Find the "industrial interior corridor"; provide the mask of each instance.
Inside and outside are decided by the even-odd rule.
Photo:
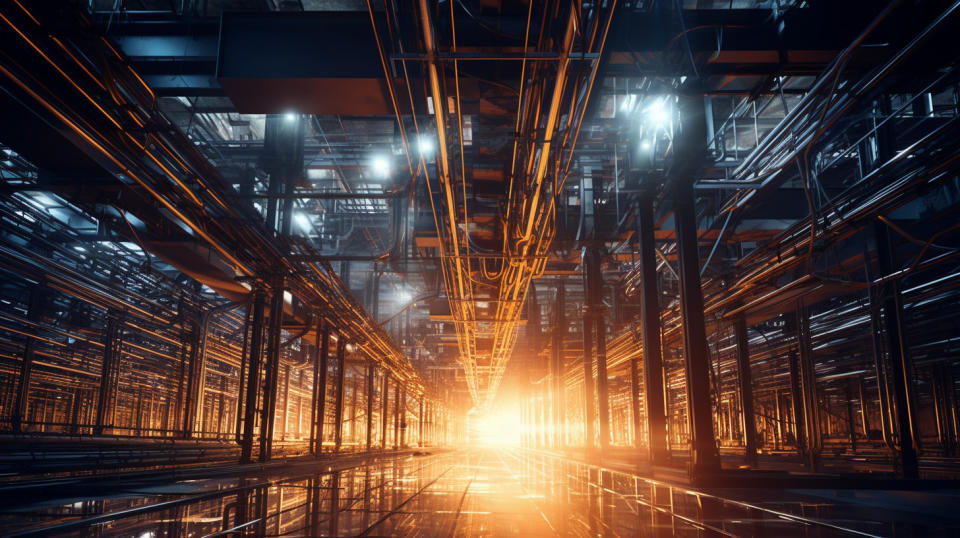
[[[144,538],[223,536],[815,536],[960,537],[960,0],[0,0],[0,536],[124,536]]]

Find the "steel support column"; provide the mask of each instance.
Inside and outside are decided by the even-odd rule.
[[[746,321],[743,316],[738,316],[734,323],[737,357],[738,387],[741,406],[741,423],[744,434],[745,452],[746,459],[749,464],[755,465],[757,461],[757,452],[758,448],[753,396],[752,376],[750,366],[749,342]]]
[[[372,360],[368,362],[367,370],[366,399],[366,449],[370,450],[372,447],[373,419],[374,397],[374,386],[375,366]]]
[[[399,407],[400,417],[400,433],[399,446],[404,449],[407,445],[407,440],[406,436],[407,428],[407,414],[406,401],[407,399],[405,386],[400,390],[400,403]]]
[[[181,435],[184,439],[192,438],[197,422],[197,412],[201,405],[198,401],[202,379],[201,371],[203,358],[201,352],[202,342],[206,328],[205,319],[199,324],[193,323],[190,335],[190,344],[189,363],[187,369],[187,384],[181,424],[182,428]]]
[[[594,246],[587,249],[583,261],[585,265],[586,308],[588,312],[584,323],[592,323],[594,327],[594,334],[596,345],[596,367],[597,373],[596,382],[597,398],[599,447],[602,451],[610,446],[610,435],[609,396],[606,360],[606,340],[605,307],[603,300],[603,278],[601,265],[602,261],[599,247]]]
[[[564,395],[563,373],[564,363],[564,338],[567,333],[567,324],[565,316],[565,285],[563,281],[558,281],[555,307],[552,354],[550,368],[553,398],[552,402],[554,426],[554,448],[564,448],[566,423],[565,423],[563,399]]]
[[[634,428],[633,447],[639,451],[643,443],[641,438],[642,422],[639,403],[640,395],[639,359],[634,359],[630,361],[630,391],[631,396],[630,407],[633,430]]]
[[[335,419],[334,426],[335,450],[339,453],[342,443],[343,417],[345,377],[346,361],[345,363],[346,339],[343,333],[338,334],[337,351],[337,384],[335,406]]]
[[[279,377],[284,296],[283,278],[279,278],[275,283],[272,290],[269,325],[268,330],[265,378],[261,410],[260,431],[260,446],[259,461],[264,462],[269,461],[272,456],[272,445],[275,422],[276,401]]]
[[[400,420],[402,403],[401,400],[401,384],[399,379],[395,384],[394,404],[395,402],[394,411],[393,446],[395,450],[399,448],[400,438]]]
[[[952,369],[948,360],[934,366],[932,372],[933,378],[932,383],[934,391],[934,400],[939,439],[944,457],[954,457],[957,453],[957,432],[955,420],[956,399],[954,393],[953,384]]]
[[[350,442],[351,442],[359,446],[360,442],[359,435],[359,421],[358,421],[360,390],[361,381],[359,376],[354,376],[351,384],[350,411],[349,427],[350,431]]]
[[[123,335],[123,324],[118,313],[109,313],[104,338],[104,348],[100,382],[98,392],[97,407],[95,416],[94,435],[102,435],[105,429],[113,424],[117,384],[119,383],[120,360]]]
[[[692,442],[692,472],[694,476],[719,470],[720,463],[714,438],[710,378],[710,356],[707,342],[700,274],[697,220],[692,180],[688,177],[680,177],[675,180],[673,194],[678,243],[680,291],[680,298],[686,368],[686,386]]]
[[[422,395],[419,399],[418,431],[418,447],[424,447],[424,426],[425,422],[424,409],[424,401]]]
[[[381,434],[380,438],[381,444],[381,449],[386,449],[387,445],[388,410],[389,398],[389,385],[390,373],[385,371],[384,373],[381,400]]]
[[[611,441],[610,425],[609,384],[607,372],[606,339],[606,331],[605,316],[599,311],[595,316],[595,333],[597,344],[597,381],[600,449],[607,449]]]
[[[282,365],[283,373],[283,406],[281,414],[280,427],[280,438],[282,442],[286,439],[287,429],[289,420],[290,378],[291,369],[289,365]]]
[[[796,350],[791,350],[788,357],[789,363],[789,370],[791,397],[791,414],[794,422],[793,426],[795,443],[798,453],[801,457],[805,457],[807,449],[806,436],[805,418],[802,405],[802,377],[799,357]]]
[[[11,425],[14,433],[21,433],[22,421],[27,417],[30,383],[35,353],[36,339],[28,336],[25,343],[17,384],[17,388],[11,421]],[[34,323],[39,322],[44,286],[43,282],[39,282],[30,288],[28,303],[27,320]]]
[[[583,350],[582,365],[584,373],[584,381],[583,381],[585,409],[585,432],[585,439],[584,446],[588,452],[596,447],[595,432],[595,405],[592,348],[592,321],[590,316],[586,312],[582,322],[583,340]]]
[[[651,195],[645,193],[638,201],[637,211],[639,260],[641,275],[641,333],[643,349],[645,400],[648,450],[651,463],[658,465],[665,464],[669,457],[666,426],[667,422],[665,408],[661,343],[661,327],[654,226],[653,199]]]
[[[911,367],[903,333],[903,308],[899,282],[896,278],[880,285],[877,291],[881,301],[883,314],[882,324],[887,345],[889,373],[892,390],[896,424],[895,430],[899,447],[897,466],[905,478],[918,478],[917,444],[914,414],[914,385]],[[878,221],[874,228],[878,260],[881,276],[888,276],[895,270],[895,256],[886,226]]]
[[[250,343],[248,351],[248,378],[246,384],[246,399],[244,411],[243,433],[241,443],[241,463],[249,463],[252,459],[252,454],[254,435],[254,430],[256,426],[256,413],[259,394],[261,371],[260,367],[263,348],[263,332],[265,303],[264,290],[259,286],[254,289],[251,306],[253,310]]]
[[[314,385],[311,418],[311,454],[318,455],[322,452],[322,441],[325,412],[326,388],[330,331],[329,326],[321,319],[317,322],[314,346],[314,372],[313,381]]]
[[[822,437],[814,360],[812,356],[812,348],[808,310],[801,301],[797,303],[796,319],[801,388],[800,402],[804,418],[804,436],[806,440],[806,455],[807,465],[812,469],[817,471],[820,467],[820,456],[822,445]]]

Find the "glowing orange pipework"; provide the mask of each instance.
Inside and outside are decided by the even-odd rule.
[[[441,91],[437,66],[433,57],[436,52],[435,39],[426,0],[420,0],[419,10],[425,46],[431,58],[427,65],[429,83],[433,100],[437,129],[440,184],[445,198],[452,253],[444,256],[445,260],[452,257],[454,268],[452,276],[456,285],[451,302],[451,310],[461,322],[456,324],[462,364],[464,364],[470,390],[475,399],[479,396],[475,373],[475,353],[470,343],[474,339],[467,324],[473,322],[472,304],[458,304],[462,301],[469,303],[472,290],[469,285],[464,283],[464,272],[457,229],[457,209],[449,172],[449,158],[447,145],[445,101]]]
[[[120,124],[109,114],[94,100],[66,73],[48,56],[38,47],[15,25],[0,12],[0,18],[9,26],[42,57],[62,76],[89,101],[112,123],[119,129],[121,128]]]
[[[0,65],[0,71],[19,86],[23,90],[28,93],[49,111],[89,143],[105,157],[117,166],[121,168],[124,174],[131,178],[146,190],[166,208],[212,246],[239,269],[247,275],[253,274],[250,270],[215,241],[203,230],[189,219],[164,197],[157,192],[138,176],[134,174],[105,148],[82,129],[5,68]]]
[[[542,145],[535,175],[533,179],[533,197],[530,204],[529,215],[525,216],[526,224],[522,237],[518,240],[526,242],[530,240],[534,221],[534,215],[539,204],[540,193],[549,160],[552,138],[554,132],[565,87],[569,56],[572,49],[574,32],[576,25],[575,9],[571,11],[564,39],[564,51],[558,63],[558,69],[555,86],[552,94],[544,132],[546,137]],[[525,257],[527,251],[526,248],[522,252]]]
[[[446,116],[445,105],[440,87],[436,64],[431,59],[428,63],[428,76],[433,100],[437,131],[439,142],[438,146],[440,183],[446,199],[448,210],[448,222],[455,255],[454,259],[458,270],[457,282],[461,296],[465,293],[461,275],[462,267],[459,258],[460,249],[456,225],[456,209],[449,177],[449,161],[446,131]],[[432,26],[429,16],[429,9],[426,0],[420,0],[420,13],[425,45],[431,57],[436,53]]]

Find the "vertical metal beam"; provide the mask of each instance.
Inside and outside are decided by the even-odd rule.
[[[284,286],[282,278],[278,278],[274,285],[272,291],[269,324],[267,342],[267,355],[265,365],[265,381],[263,389],[263,397],[261,409],[260,432],[260,448],[259,461],[264,462],[269,461],[272,456],[272,445],[275,422],[276,401],[279,377],[284,296]]]
[[[586,250],[583,262],[585,266],[586,305],[587,313],[584,323],[592,323],[594,327],[594,335],[596,343],[596,362],[597,376],[596,380],[598,420],[599,449],[606,449],[610,443],[610,431],[609,398],[606,359],[606,341],[605,308],[603,301],[603,280],[601,266],[601,253],[599,247],[591,246]]]
[[[72,400],[72,408],[69,422],[70,426],[68,431],[71,435],[75,435],[79,433],[79,426],[81,422],[81,411],[85,392],[78,387],[78,388],[74,390]]]
[[[122,322],[119,318],[119,314],[111,312],[108,316],[107,324],[104,336],[104,345],[103,358],[95,418],[94,435],[101,435],[107,426],[112,425],[115,406],[116,386],[119,380],[119,365],[123,331]]]
[[[638,246],[641,277],[641,331],[643,350],[645,399],[647,431],[647,444],[651,463],[658,465],[665,464],[669,456],[667,438],[661,345],[661,327],[655,244],[653,205],[653,196],[645,193],[639,198],[637,210],[638,234]]]
[[[192,438],[195,429],[198,404],[198,388],[200,383],[199,376],[200,351],[202,335],[200,326],[196,323],[192,323],[190,334],[190,351],[188,355],[187,381],[183,404],[181,425],[182,427],[181,436],[186,439]]]
[[[25,343],[17,384],[17,388],[11,421],[11,425],[14,433],[20,433],[22,428],[22,422],[27,415],[30,385],[30,381],[34,359],[36,342],[35,338],[28,336]],[[44,285],[42,281],[30,287],[27,314],[27,320],[34,323],[40,320]]]
[[[420,396],[419,401],[418,428],[418,447],[422,448],[424,445],[424,435],[425,417],[424,412],[425,410],[424,405],[424,401],[422,396]]]
[[[370,450],[372,447],[373,419],[374,401],[374,384],[375,366],[372,360],[368,362],[367,370],[366,403],[366,449]]]
[[[635,449],[639,450],[643,444],[641,436],[642,424],[642,419],[640,415],[640,407],[639,403],[640,395],[639,364],[639,359],[634,359],[630,361],[630,381],[631,397],[630,408],[634,432],[633,445]]]
[[[390,374],[386,370],[384,373],[381,400],[381,434],[380,438],[381,444],[381,449],[386,449],[387,445],[388,410],[389,398],[389,384]]]
[[[344,397],[345,375],[345,370],[346,364],[345,360],[346,344],[345,334],[341,333],[338,335],[337,358],[337,387],[335,405],[335,425],[334,429],[335,439],[335,450],[339,452],[342,444],[343,414]]]
[[[224,433],[224,421],[230,418],[225,406],[225,394],[227,390],[227,381],[226,377],[221,377],[219,385],[219,393],[217,396],[217,414],[216,418],[217,424],[216,428],[217,438],[219,439],[222,433]]]
[[[697,221],[692,177],[678,177],[674,183],[675,218],[677,231],[679,262],[680,297],[686,367],[686,385],[692,440],[692,471],[694,476],[719,470],[720,463],[714,439],[710,379],[710,357],[707,342],[700,274]]]
[[[257,416],[257,403],[260,391],[260,360],[263,353],[263,311],[266,306],[263,288],[257,286],[253,292],[253,325],[251,329],[247,376],[247,401],[244,407],[243,432],[243,438],[240,448],[240,462],[249,463],[253,457],[253,431],[256,426]]]
[[[254,290],[252,305],[253,310],[250,343],[248,351],[248,378],[246,384],[246,400],[244,408],[244,414],[243,433],[241,445],[241,463],[249,463],[252,459],[252,450],[261,375],[260,370],[261,357],[263,348],[263,332],[265,303],[264,290],[258,285]]]
[[[845,388],[845,395],[847,416],[848,432],[852,452],[857,452],[857,440],[853,405],[853,389],[854,379],[848,379]]]
[[[864,439],[869,440],[870,438],[870,425],[868,415],[868,411],[865,390],[864,375],[859,375],[857,381],[858,399],[860,408],[861,430]]]
[[[322,453],[322,449],[325,423],[327,382],[329,365],[329,351],[331,328],[330,324],[320,321],[323,326],[319,344],[320,349],[319,354],[319,389],[318,398],[314,403],[316,410],[316,429],[315,454],[318,455]],[[320,330],[318,327],[318,334]]]
[[[405,448],[407,445],[406,430],[407,432],[407,415],[406,400],[407,400],[405,387],[401,387],[400,390],[400,395],[398,408],[400,413],[400,437],[399,444],[401,448]]]
[[[807,450],[805,419],[802,409],[802,388],[800,363],[797,351],[795,349],[791,349],[788,356],[789,362],[789,373],[791,389],[791,406],[794,430],[795,443],[798,453],[801,457],[805,457]]]
[[[433,409],[433,404],[427,399],[424,404],[425,405],[424,412],[424,423],[423,427],[424,433],[424,446],[429,446],[433,444],[432,439]]]
[[[280,422],[280,434],[281,442],[285,440],[289,421],[290,377],[291,368],[287,365],[279,365],[283,370],[283,408],[281,414],[282,418]]]
[[[315,339],[312,346],[312,350],[314,354],[313,361],[314,366],[312,382],[313,386],[311,403],[310,438],[310,453],[316,456],[319,452],[318,434],[318,405],[320,398],[324,395],[324,391],[320,383],[321,359],[320,361],[321,345],[321,340],[323,338],[323,323],[320,319],[315,328]]]
[[[234,436],[235,440],[238,445],[242,445],[242,440],[244,408],[244,396],[246,388],[246,381],[250,344],[250,332],[252,312],[252,294],[250,300],[246,304],[246,310],[242,327],[242,338],[240,364],[234,414],[235,426]]]
[[[401,384],[399,380],[395,383],[394,408],[394,417],[393,440],[393,447],[395,450],[399,448],[400,438],[400,420],[402,403],[401,400]]]
[[[796,318],[801,388],[801,400],[804,422],[806,445],[806,454],[807,463],[811,469],[817,470],[820,466],[820,455],[822,444],[822,439],[814,360],[812,356],[812,346],[808,311],[802,301],[797,301]]]
[[[554,443],[554,448],[564,448],[566,423],[564,415],[564,404],[563,400],[564,394],[563,374],[564,362],[564,339],[567,333],[567,324],[565,316],[565,284],[561,279],[557,284],[557,293],[555,307],[555,324],[553,334],[553,350],[551,365],[551,379],[553,386],[552,394],[554,398],[552,402],[555,438]]]
[[[953,419],[955,415],[955,406],[953,390],[953,381],[949,362],[945,361],[934,366],[931,371],[932,380],[931,384],[933,389],[936,421],[939,441],[945,457],[951,457],[955,455],[957,450],[955,425]]]
[[[350,441],[356,445],[360,445],[358,419],[360,397],[360,389],[361,381],[359,376],[354,376],[351,385],[350,410],[349,430],[350,428]]]
[[[910,361],[903,334],[903,308],[899,280],[893,279],[879,286],[878,293],[882,303],[884,333],[889,356],[888,361],[895,413],[897,438],[899,442],[899,456],[897,463],[900,471],[905,478],[918,478],[917,443],[915,427],[913,394],[914,386]],[[881,276],[888,276],[894,271],[895,257],[886,225],[877,221],[874,228],[878,259]]]
[[[582,324],[583,338],[583,352],[582,363],[584,374],[584,393],[585,413],[584,417],[585,421],[585,440],[584,445],[588,452],[596,446],[595,439],[595,406],[592,349],[592,318],[585,312]]]
[[[237,308],[240,304],[231,302],[208,310],[201,314],[199,326],[195,325],[191,334],[191,351],[189,357],[189,374],[182,426],[183,426],[183,438],[191,438],[195,432],[203,423],[206,369],[207,334],[210,321],[215,314]],[[219,419],[223,418],[221,412]]]
[[[605,449],[609,447],[611,441],[610,426],[609,393],[608,385],[606,347],[606,333],[605,318],[603,314],[598,312],[595,316],[597,348],[597,380],[600,448]]]
[[[746,461],[750,464],[756,464],[758,448],[753,396],[752,377],[750,366],[749,343],[746,320],[741,314],[734,322],[737,358],[738,385],[741,408],[741,424],[744,436]]]

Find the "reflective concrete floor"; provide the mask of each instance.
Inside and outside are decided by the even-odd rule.
[[[306,470],[252,474],[238,477],[183,481],[140,487],[117,485],[112,495],[54,500],[0,508],[0,536],[27,533],[80,536],[132,536],[140,538],[167,536],[618,536],[721,535],[752,536],[915,535],[960,535],[960,523],[942,515],[958,496],[943,491],[935,498],[944,505],[924,516],[884,505],[898,498],[889,492],[869,492],[872,504],[857,502],[856,494],[759,490],[704,493],[529,451],[490,448],[398,457],[386,456],[338,471],[319,464]]]

